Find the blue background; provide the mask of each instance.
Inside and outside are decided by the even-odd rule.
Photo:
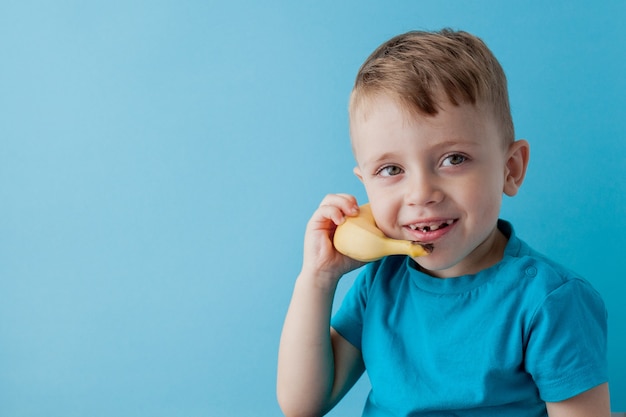
[[[275,397],[276,354],[282,322],[300,264],[302,237],[306,221],[326,192],[350,192],[364,201],[364,193],[353,174],[347,123],[347,98],[358,67],[371,51],[390,36],[412,29],[436,29],[446,26],[471,31],[486,40],[507,71],[517,136],[531,141],[532,157],[526,182],[518,197],[505,200],[503,215],[531,245],[585,275],[603,295],[610,313],[610,369],[613,410],[626,411],[626,256],[626,165],[626,1],[539,1],[320,1],[280,2],[172,0],[140,1],[0,0],[0,416],[280,416]],[[368,383],[365,377],[331,415],[359,415]],[[337,297],[341,298],[354,278],[354,273],[343,279]]]

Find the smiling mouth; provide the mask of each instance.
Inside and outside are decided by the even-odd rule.
[[[448,227],[453,224],[457,220],[452,219],[446,220],[438,222],[420,223],[413,224],[407,225],[411,230],[418,231],[423,233],[427,233],[436,231]]]

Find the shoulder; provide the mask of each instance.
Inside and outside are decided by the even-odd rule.
[[[517,280],[517,284],[523,289],[524,299],[528,300],[533,324],[536,324],[544,320],[552,320],[556,323],[572,322],[565,316],[574,317],[595,317],[600,327],[605,327],[606,314],[606,308],[601,296],[591,283],[578,273],[532,248],[513,234],[510,239],[515,239],[517,248],[503,263],[503,269],[508,271]]]
[[[372,287],[378,285],[383,285],[392,281],[397,277],[404,275],[407,270],[407,256],[394,255],[392,256],[388,256],[373,262],[366,265],[361,275],[361,285]]]
[[[498,272],[512,275],[515,279],[519,279],[527,285],[539,291],[543,291],[547,294],[563,286],[577,288],[595,293],[595,291],[589,282],[578,273],[533,248],[515,234],[510,224],[506,223],[509,229],[509,243],[506,250]]]
[[[407,268],[406,256],[388,256],[379,260],[371,262],[364,266],[351,286],[342,304],[348,304],[351,300],[358,303],[364,309],[368,300],[372,297],[383,292],[388,292],[390,287],[395,286],[398,281],[397,278],[403,276]]]
[[[365,310],[372,300],[376,300],[375,303],[382,303],[383,299],[393,298],[399,292],[406,287],[408,263],[406,256],[394,256],[386,257],[368,264],[364,267],[352,285],[346,297],[357,301],[361,309]]]

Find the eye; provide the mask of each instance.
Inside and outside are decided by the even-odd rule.
[[[455,166],[459,165],[467,161],[469,159],[467,157],[461,154],[452,154],[445,157],[442,163],[442,166],[446,167]]]
[[[399,167],[394,165],[390,165],[380,168],[376,173],[376,175],[379,175],[385,177],[389,177],[398,175],[402,173],[403,172],[402,168]]]

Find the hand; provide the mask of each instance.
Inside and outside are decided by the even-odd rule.
[[[302,270],[303,274],[324,278],[336,282],[342,275],[363,265],[364,264],[347,257],[335,250],[333,243],[333,238],[336,228],[345,221],[346,216],[353,216],[358,214],[358,205],[355,197],[347,194],[330,194],[325,197],[318,208],[314,213],[307,225],[305,236],[303,266]]]

